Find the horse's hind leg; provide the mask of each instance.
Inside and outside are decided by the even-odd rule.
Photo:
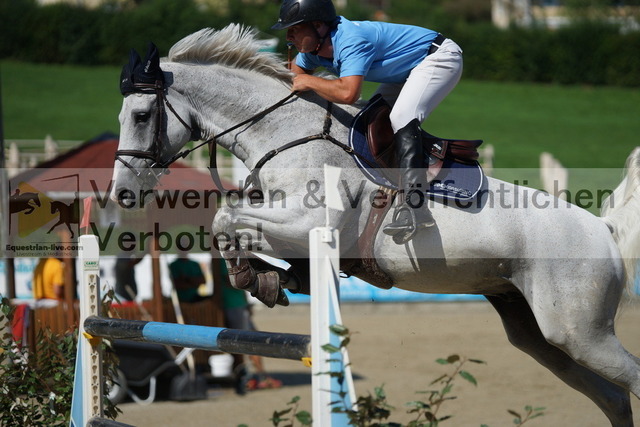
[[[65,222],[65,224],[67,227],[70,233],[70,238],[73,238],[74,237],[74,233],[71,227],[70,222]]]
[[[492,296],[486,297],[500,315],[510,342],[517,348],[528,354],[570,386],[590,398],[604,413],[608,418],[613,426],[633,426],[633,422],[629,394],[624,388],[607,380],[579,364],[558,348],[548,343],[543,335],[527,302],[521,294],[515,292],[509,299]]]
[[[49,234],[59,225],[63,224],[63,222],[61,221],[59,221],[51,227],[48,231],[47,234]]]
[[[532,293],[528,300],[541,331],[547,341],[562,350],[579,363],[606,379],[619,385],[640,398],[640,360],[625,349],[615,334],[614,323],[624,284],[621,262],[611,259],[592,259],[581,263],[571,262],[581,268],[571,268],[569,272],[561,263],[551,274],[563,275],[562,279],[555,280],[553,286],[547,286]],[[572,275],[571,280],[566,279],[568,274]]]

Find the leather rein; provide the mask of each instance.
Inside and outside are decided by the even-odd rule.
[[[298,92],[293,92],[271,106],[242,122],[235,125],[189,149],[183,150],[166,161],[161,160],[161,144],[162,122],[165,111],[165,105],[169,110],[191,134],[190,141],[199,140],[200,131],[183,120],[167,99],[163,82],[157,81],[153,84],[135,84],[138,93],[156,93],[156,104],[154,136],[150,150],[116,150],[115,159],[121,162],[134,173],[136,177],[144,182],[151,177],[158,179],[165,173],[169,173],[168,168],[171,164],[205,145],[209,145],[210,165],[209,169],[213,181],[221,192],[226,193],[230,190],[225,189],[221,181],[217,170],[215,145],[216,139],[252,122],[259,120],[277,109],[294,97],[298,95]],[[294,140],[268,152],[258,161],[245,182],[243,191],[253,184],[256,188],[260,186],[258,175],[262,167],[270,160],[281,152],[314,140],[324,139],[338,146],[348,153],[358,155],[352,148],[330,135],[330,131],[332,123],[332,102],[328,102],[326,115],[322,132]],[[120,156],[129,156],[153,161],[146,172],[141,172]],[[159,172],[153,171],[159,168]],[[358,156],[366,161],[364,157]]]

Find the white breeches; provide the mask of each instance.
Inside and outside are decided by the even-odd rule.
[[[411,121],[416,118],[422,123],[429,115],[453,89],[459,81],[462,73],[463,66],[462,51],[460,47],[450,39],[446,39],[437,51],[430,55],[426,56],[424,60],[413,69],[404,84],[381,84],[375,94],[380,94],[392,107],[390,118],[394,133],[406,126]]]

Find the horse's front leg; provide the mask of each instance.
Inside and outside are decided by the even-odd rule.
[[[268,247],[269,243],[260,241],[261,237],[270,236],[280,242],[284,241],[296,248],[303,248],[303,252],[286,253],[280,248],[275,248],[277,257],[306,257],[309,229],[324,222],[324,212],[318,209],[310,211],[304,209],[304,204],[300,203],[303,199],[288,199],[286,203],[276,207],[266,204],[259,208],[251,206],[235,207],[225,206],[218,211],[214,220],[212,229],[221,253],[227,264],[231,284],[237,288],[246,290],[270,307],[276,304],[286,305],[288,302],[282,289],[286,288],[296,292],[308,293],[307,272],[303,271],[298,273],[271,265],[250,254],[251,251],[260,252],[264,247]],[[252,229],[254,233],[249,233],[240,229]],[[305,265],[306,263],[295,262],[294,264]]]
[[[219,209],[214,219],[212,228],[214,235],[221,245],[235,240],[238,229],[253,229],[267,236],[271,236],[304,247],[308,246],[308,233],[312,228],[324,225],[325,221],[325,210],[321,208],[310,208],[308,203],[304,197],[288,197],[284,200],[274,201],[264,201],[258,205],[245,203],[241,205],[231,206],[225,206]],[[339,212],[332,210],[330,220],[333,225],[339,224]]]

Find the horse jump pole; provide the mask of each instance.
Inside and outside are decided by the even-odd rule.
[[[323,352],[319,347],[330,342],[339,347],[339,337],[330,335],[329,326],[341,322],[337,298],[338,272],[338,235],[336,230],[323,228],[312,230],[310,234],[311,241],[312,301],[311,315],[312,321],[312,333],[316,338],[297,334],[257,332],[191,325],[116,319],[100,317],[99,249],[97,237],[85,234],[79,238],[79,255],[82,271],[80,282],[80,323],[70,426],[81,427],[94,425],[109,426],[127,426],[120,423],[103,418],[102,395],[102,357],[100,349],[100,337],[151,342],[192,348],[297,360],[314,356],[312,383],[313,409],[314,422],[319,426],[338,426],[349,425],[345,414],[331,414],[331,404],[344,389],[336,380],[326,373],[344,370],[348,395],[345,401],[349,406],[355,401],[351,376],[346,350],[342,350],[338,356]],[[309,343],[318,349],[309,350]]]
[[[299,360],[310,356],[310,337],[306,335],[262,332],[229,329],[225,328],[146,321],[116,319],[91,316],[84,320],[84,330],[93,336],[107,337],[111,339],[121,339],[139,341],[206,350],[253,355],[257,355],[265,357]]]

